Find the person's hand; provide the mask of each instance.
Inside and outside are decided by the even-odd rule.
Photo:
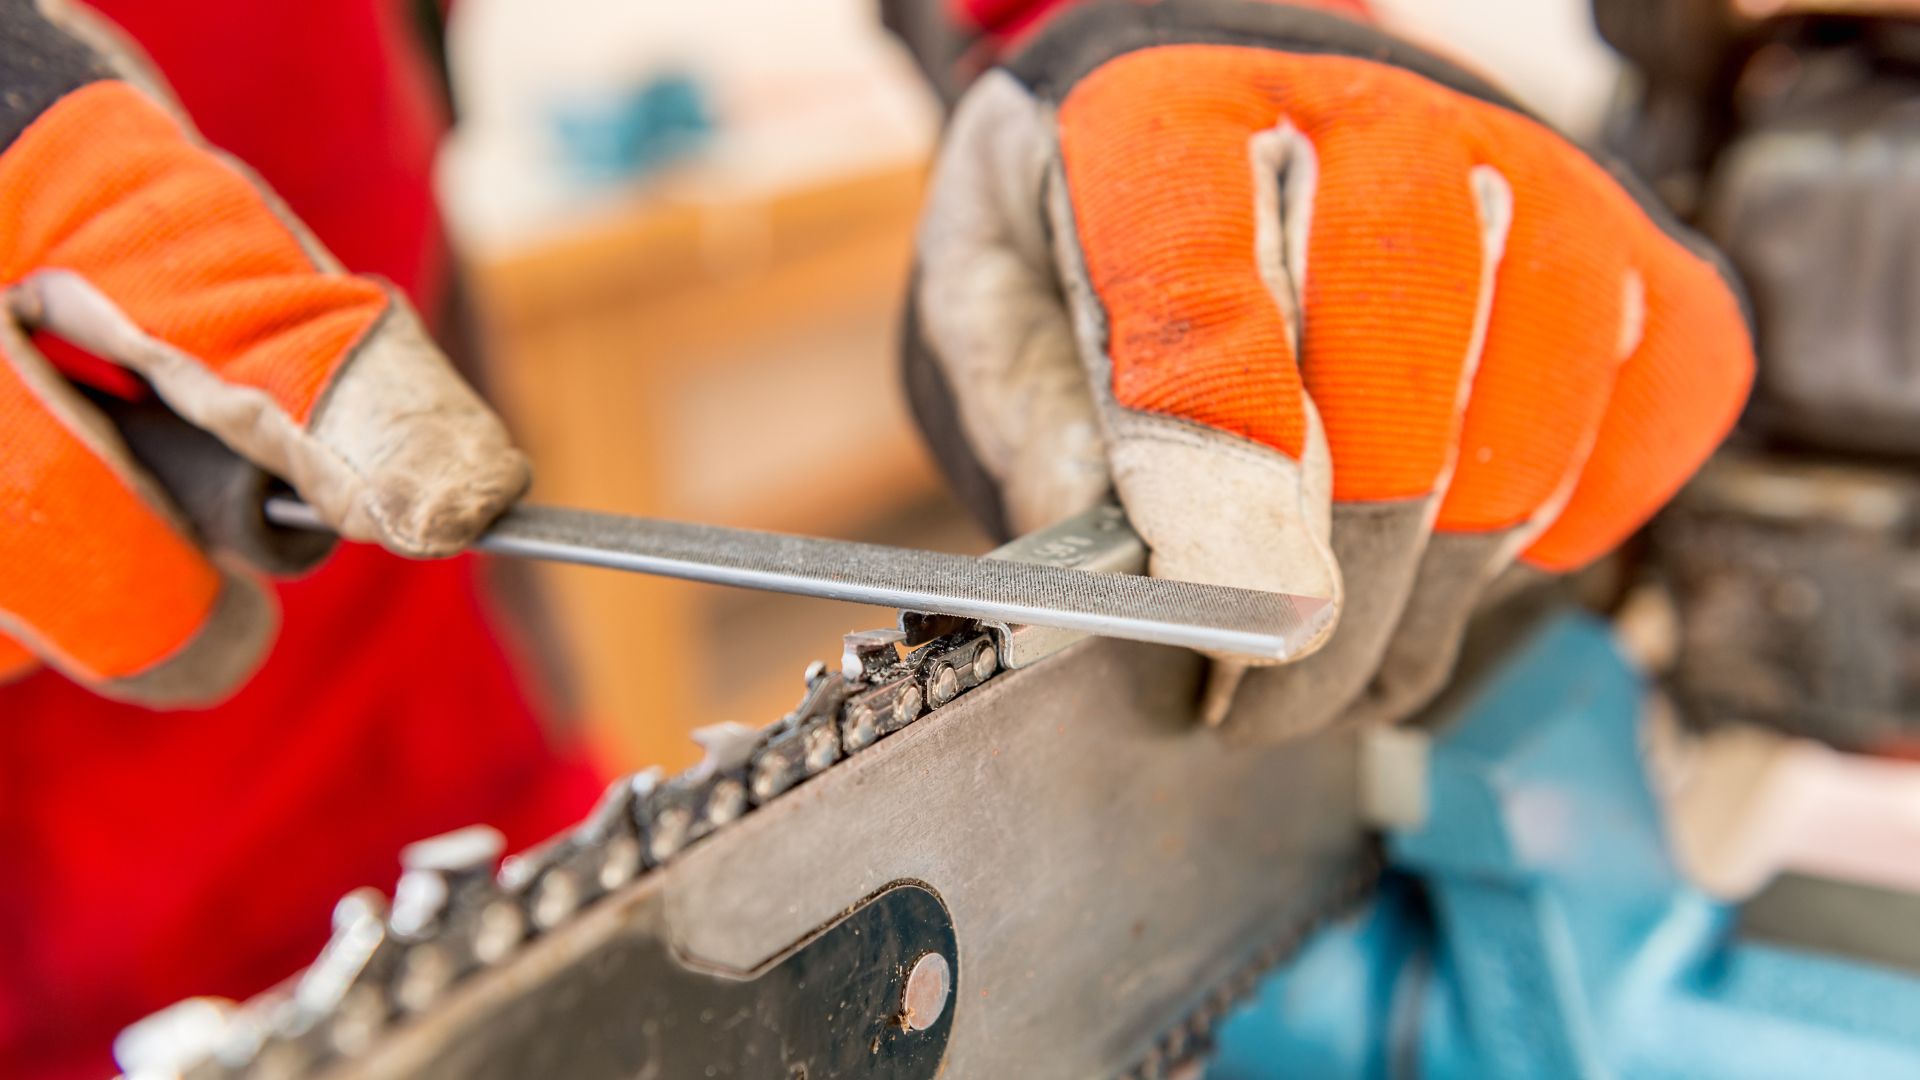
[[[1443,681],[1477,596],[1512,563],[1563,573],[1601,556],[1641,525],[1704,460],[1737,419],[1752,375],[1751,345],[1740,298],[1717,258],[1643,194],[1471,74],[1342,16],[1239,0],[1096,4],[1063,14],[1006,65],[984,74],[958,103],[933,179],[909,307],[907,370],[917,413],[962,491],[1005,531],[1030,531],[1115,491],[1151,549],[1155,575],[1334,598],[1341,617],[1312,657],[1249,678],[1234,723],[1270,736],[1319,727],[1337,717],[1400,717]]]
[[[257,666],[277,624],[272,598],[245,573],[208,557],[162,488],[134,463],[118,433],[30,341],[29,331],[49,333],[139,375],[172,410],[290,484],[343,536],[380,543],[402,555],[436,556],[458,551],[526,488],[528,467],[499,422],[428,340],[416,316],[389,285],[348,275],[250,174],[202,145],[193,132],[115,62],[22,3],[0,13],[9,43],[0,60],[0,248],[6,292],[0,327],[0,679],[45,662],[106,694],[156,705],[211,701],[231,691]]]

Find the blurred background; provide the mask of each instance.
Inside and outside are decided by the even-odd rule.
[[[693,5],[621,0],[460,0],[446,31],[457,126],[440,159],[439,188],[449,228],[468,268],[471,304],[491,390],[536,463],[535,499],[613,511],[955,550],[984,550],[988,542],[946,496],[914,433],[894,375],[896,323],[923,179],[939,133],[940,111],[904,52],[882,31],[874,0],[709,0]],[[554,614],[543,647],[572,666],[572,697],[607,768],[682,767],[698,755],[685,733],[702,723],[769,723],[797,701],[806,662],[835,657],[841,632],[890,624],[893,612],[563,567],[540,568]],[[1587,0],[1377,0],[1388,25],[1485,70],[1551,119],[1584,136],[1597,130],[1618,69],[1594,32]]]

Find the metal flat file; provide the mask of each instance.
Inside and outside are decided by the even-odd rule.
[[[524,504],[506,513],[471,546],[489,553],[588,565],[710,583],[945,614],[997,623],[1041,626],[1267,660],[1287,660],[1319,634],[1333,613],[1325,599],[1039,564]],[[278,496],[266,502],[266,518],[277,526],[324,529],[315,511],[297,500]]]

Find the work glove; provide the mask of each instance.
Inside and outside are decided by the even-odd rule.
[[[1743,304],[1718,258],[1643,193],[1467,71],[1338,14],[1237,0],[1093,4],[1061,14],[1008,62],[980,76],[958,103],[932,178],[909,305],[905,366],[917,414],[959,488],[1001,532],[1028,532],[1117,493],[1159,576],[1330,598],[1338,619],[1287,668],[1256,669],[1240,688],[1231,721],[1240,733],[1277,738],[1348,719],[1400,718],[1443,683],[1475,600],[1510,565],[1565,573],[1611,550],[1664,503],[1729,430],[1746,396],[1753,363]],[[1208,710],[1222,715],[1243,667],[1217,665]]]
[[[206,147],[96,27],[54,22],[29,0],[0,0],[0,260],[6,289],[0,339],[0,680],[44,662],[106,695],[156,705],[211,701],[233,690],[260,663],[277,623],[271,595],[248,572],[205,551],[168,492],[134,461],[119,433],[66,376],[105,388],[150,389],[173,411],[292,486],[338,534],[422,558],[456,552],[525,489],[529,470],[498,421],[429,341],[417,317],[390,285],[345,274],[283,206],[241,167]],[[30,334],[55,336],[98,359],[55,369]]]

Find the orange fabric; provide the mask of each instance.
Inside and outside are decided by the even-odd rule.
[[[1372,22],[1372,13],[1367,0],[1267,0],[1270,2],[1318,9],[1347,16],[1361,21]]]
[[[68,666],[97,679],[111,679],[145,670],[186,644],[210,612],[220,588],[219,575],[184,535],[129,488],[122,476],[48,409],[16,369],[17,356],[0,359],[0,553],[0,619],[27,629],[38,648],[65,658]]]
[[[1061,152],[1089,278],[1109,317],[1114,396],[1122,406],[1199,421],[1297,456],[1304,445],[1306,393],[1319,412],[1329,440],[1337,501],[1421,498],[1446,487],[1438,528],[1488,532],[1524,523],[1582,477],[1560,522],[1529,555],[1538,564],[1561,569],[1600,555],[1644,520],[1697,466],[1732,424],[1751,377],[1751,346],[1734,297],[1709,264],[1663,233],[1599,166],[1541,124],[1387,64],[1234,46],[1178,45],[1133,52],[1109,61],[1075,86],[1059,108]],[[1319,171],[1310,221],[1300,358],[1255,260],[1255,178],[1248,140],[1288,123],[1313,144]],[[1513,211],[1478,370],[1467,370],[1483,272],[1482,230],[1470,180],[1477,165],[1493,167],[1512,189]],[[1649,315],[1639,350],[1621,366],[1623,293],[1629,268],[1644,278]]]
[[[61,267],[83,274],[147,333],[201,360],[224,379],[263,388],[296,421],[305,422],[341,362],[386,309],[387,296],[377,284],[336,273],[321,273],[257,186],[235,167],[205,149],[167,112],[128,84],[103,81],[72,92],[30,125],[0,159],[0,235],[10,239],[0,258],[0,280],[15,282],[37,269]]]
[[[1753,362],[1744,320],[1731,293],[1710,283],[1711,271],[1696,261],[1643,258],[1638,264],[1647,276],[1648,311],[1643,343],[1621,367],[1592,455],[1564,512],[1524,555],[1528,563],[1559,572],[1585,565],[1625,539],[1670,498],[1719,444],[1739,416],[1751,381]]]
[[[39,663],[36,656],[19,644],[4,636],[0,636],[0,683],[4,683],[21,676],[37,668]]]

